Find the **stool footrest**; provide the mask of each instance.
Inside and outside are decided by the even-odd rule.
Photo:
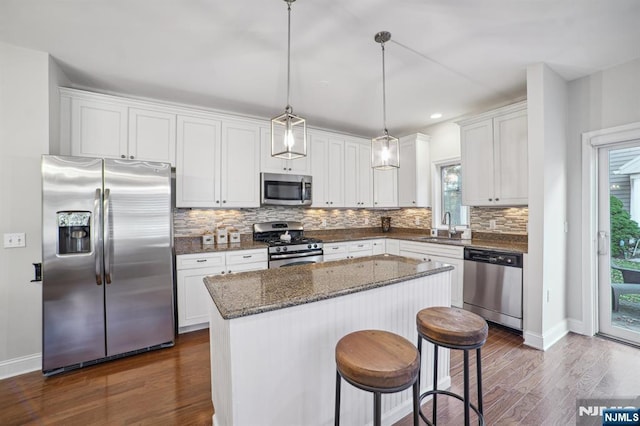
[[[440,394],[453,397],[463,402],[464,402],[464,398],[461,395],[445,390],[438,389],[425,392],[419,396],[419,405],[421,406],[423,399],[429,396]],[[469,403],[470,408],[475,412],[478,417],[481,426],[485,426],[485,421],[483,415],[474,404]],[[423,421],[425,421],[427,425],[432,426],[432,424],[426,417],[420,407],[419,414]]]

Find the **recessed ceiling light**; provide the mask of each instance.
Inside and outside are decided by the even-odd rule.
[[[432,119],[437,119],[442,117],[442,113],[434,113],[429,117]]]

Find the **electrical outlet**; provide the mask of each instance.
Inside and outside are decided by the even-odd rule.
[[[493,220],[493,219],[489,221],[489,229],[493,230],[494,229],[496,228],[496,220]]]
[[[415,220],[415,225],[420,225],[420,217],[416,217]]]
[[[368,225],[369,223],[369,219],[370,218],[366,217],[364,219],[364,225]]]
[[[4,248],[8,248],[25,247],[26,245],[25,237],[25,233],[5,233],[4,236]]]
[[[324,227],[326,227],[327,226],[327,222],[326,218],[323,218],[321,222],[321,226]]]

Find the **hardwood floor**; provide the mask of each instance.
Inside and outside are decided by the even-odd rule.
[[[211,403],[208,330],[180,335],[175,347],[119,360],[47,378],[35,372],[0,381],[0,425],[50,424],[73,425],[118,424],[155,425],[210,425],[213,408]],[[575,425],[576,398],[597,397],[634,396],[640,394],[640,350],[604,339],[569,334],[545,353],[523,346],[521,337],[496,327],[490,327],[489,338],[482,351],[485,411],[487,425]],[[439,397],[438,425],[462,425],[463,410],[460,401]],[[462,393],[462,352],[451,351],[452,391]],[[475,375],[471,375],[472,397],[475,401]],[[411,425],[408,416],[395,426]],[[430,414],[429,402],[422,408]],[[472,372],[475,359],[471,356]]]
[[[180,335],[174,347],[138,355],[46,378],[38,371],[0,381],[0,425],[116,425],[125,424],[148,425],[206,425],[212,423],[213,408],[211,400],[208,329]]]

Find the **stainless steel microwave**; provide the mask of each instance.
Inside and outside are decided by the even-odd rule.
[[[261,173],[261,205],[268,205],[297,206],[309,206],[312,202],[312,177],[304,175],[296,175],[265,173]]]

